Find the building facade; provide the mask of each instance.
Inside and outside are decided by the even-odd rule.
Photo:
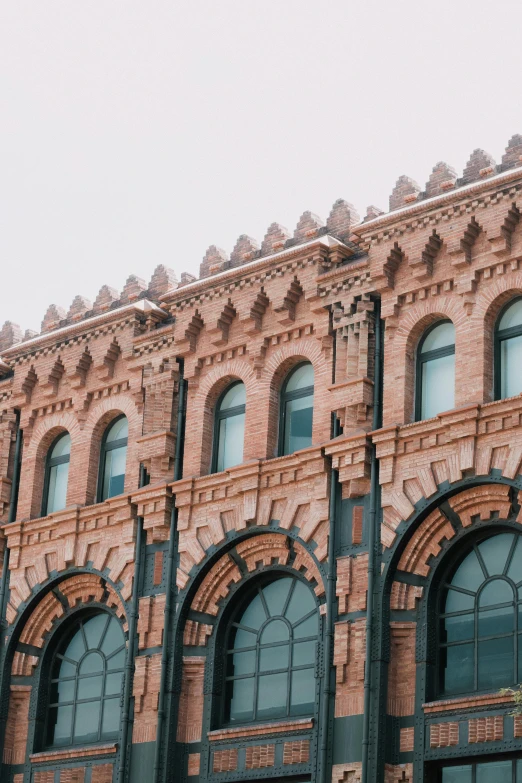
[[[207,783],[287,780],[294,783],[522,783],[522,717],[515,713],[512,690],[522,679],[522,241],[522,136],[514,136],[499,165],[480,149],[473,153],[461,177],[443,162],[435,166],[424,191],[406,176],[397,180],[387,214],[371,206],[362,221],[348,202],[336,201],[326,223],[305,211],[293,234],[272,223],[261,245],[242,234],[230,256],[212,245],[202,261],[199,280],[158,266],[149,284],[132,275],[120,294],[104,285],[93,304],[77,296],[67,313],[52,304],[37,336],[7,322],[0,332],[0,503],[2,566],[0,589],[0,733],[1,783]]]

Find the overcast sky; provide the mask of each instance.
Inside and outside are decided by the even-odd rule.
[[[389,195],[398,176],[405,173],[424,185],[436,161],[445,160],[461,172],[473,148],[483,147],[499,161],[509,137],[522,130],[521,48],[522,4],[519,0],[438,0],[432,4],[416,0],[185,0],[2,0],[0,10],[0,324],[9,319],[36,331],[50,302],[68,309],[76,293],[93,300],[104,283],[121,290],[130,273],[149,279],[158,263],[195,274],[207,247],[214,243],[230,252],[242,232],[261,241],[270,222],[278,221],[293,231],[301,213],[308,208],[326,219],[334,200],[343,196],[363,214],[370,203],[387,209]]]

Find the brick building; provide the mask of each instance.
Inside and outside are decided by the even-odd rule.
[[[202,261],[199,279],[158,267],[149,283],[131,275],[121,294],[104,285],[93,305],[78,295],[67,313],[52,304],[37,335],[7,322],[0,331],[0,501],[2,568],[0,587],[0,733],[1,783],[211,783],[258,780],[326,783],[522,783],[522,718],[513,714],[512,695],[499,692],[522,681],[522,500],[522,222],[522,136],[514,136],[499,165],[480,149],[473,152],[461,178],[445,163],[436,164],[423,191],[408,177],[398,179],[386,214],[371,206],[362,221],[348,202],[336,200],[326,223],[305,211],[292,235],[274,222],[260,245],[242,234],[230,256],[212,245]]]

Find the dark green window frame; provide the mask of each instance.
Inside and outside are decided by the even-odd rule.
[[[423,405],[422,395],[423,365],[431,361],[448,356],[455,355],[455,344],[430,351],[422,353],[422,347],[429,334],[441,325],[445,323],[452,323],[451,319],[443,319],[437,321],[424,332],[417,348],[416,365],[415,402],[415,421],[422,421],[422,403]]]
[[[221,410],[221,405],[226,394],[233,388],[239,385],[244,385],[242,380],[237,380],[227,386],[219,397],[216,405],[214,418],[213,435],[213,441],[211,465],[211,473],[218,473],[218,462],[220,442],[220,424],[222,420],[236,416],[245,414],[246,410],[246,405],[242,404],[225,410]]]
[[[293,375],[302,367],[309,364],[313,368],[312,362],[304,361],[296,365],[288,372],[281,390],[280,399],[279,433],[278,436],[278,456],[286,456],[287,452],[285,451],[286,429],[288,425],[287,410],[287,404],[291,401],[309,396],[314,397],[315,382],[314,384],[295,391],[287,392],[287,387]],[[312,409],[313,407],[313,398],[312,400]],[[288,452],[289,455],[294,452]]]
[[[517,337],[522,336],[522,324],[506,329],[499,329],[499,325],[505,313],[511,307],[518,301],[522,301],[522,297],[516,297],[508,302],[502,309],[498,316],[495,328],[494,341],[494,394],[495,400],[499,400],[503,399],[502,394],[502,367],[501,346],[502,342]]]
[[[98,476],[97,497],[97,502],[101,502],[107,498],[103,498],[104,492],[104,480],[107,456],[108,452],[123,447],[128,448],[128,437],[122,438],[111,442],[107,442],[108,435],[115,424],[122,419],[126,418],[123,413],[112,420],[106,428],[104,432],[101,444]]]
[[[42,496],[41,517],[46,516],[48,512],[50,478],[52,468],[62,464],[70,463],[70,452],[65,455],[57,457],[50,457],[55,447],[61,439],[70,435],[67,431],[60,433],[52,442],[47,452],[45,464],[44,483]]]

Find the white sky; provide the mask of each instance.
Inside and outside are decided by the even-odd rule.
[[[461,172],[474,147],[484,147],[498,162],[511,135],[522,130],[521,46],[522,4],[519,0],[440,0],[430,3],[414,0],[134,0],[2,0],[0,10],[0,324],[8,319],[37,330],[50,302],[68,308],[78,292],[93,301],[103,283],[121,289],[131,272],[148,280],[158,263],[196,274],[207,246],[214,243],[230,252],[242,232],[261,241],[270,222],[279,221],[292,232],[303,210],[310,209],[325,219],[339,196],[353,202],[362,215],[370,202],[387,210],[389,195],[399,174],[413,176],[423,187],[436,161],[445,160]]]

